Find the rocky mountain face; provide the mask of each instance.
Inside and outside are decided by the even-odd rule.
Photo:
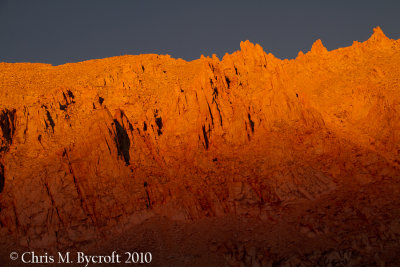
[[[352,46],[328,51],[318,39],[307,54],[300,52],[295,60],[281,60],[248,41],[240,43],[241,50],[224,56],[222,60],[206,57],[189,62],[164,55],[123,56],[55,66],[44,64],[16,63],[0,63],[0,236],[12,237],[21,246],[33,248],[68,248],[122,231],[157,215],[173,220],[195,221],[205,218],[217,218],[228,215],[273,220],[276,209],[301,201],[312,203],[327,195],[337,195],[350,188],[356,189],[385,181],[389,188],[396,188],[400,176],[400,42],[386,37],[377,27],[370,39],[362,43],[354,42]]]

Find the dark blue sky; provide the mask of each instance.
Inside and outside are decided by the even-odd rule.
[[[315,40],[320,38],[329,50],[351,45],[353,40],[364,41],[372,34],[372,28],[379,25],[389,38],[400,39],[400,1],[340,1],[286,1],[236,0],[224,1],[220,0],[184,1],[164,0],[160,1],[148,0],[25,0],[0,0],[0,62],[42,62],[56,65],[71,62],[129,54],[141,54],[146,53],[169,54],[176,58],[190,60],[199,58],[201,54],[208,55],[215,53],[221,58],[225,53],[238,50],[240,41],[247,40],[260,44],[265,50],[281,58],[294,58],[300,50],[307,52]]]

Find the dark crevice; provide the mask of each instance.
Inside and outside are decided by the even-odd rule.
[[[218,90],[216,86],[214,89],[213,87],[213,93],[212,96],[213,94],[213,99],[216,99],[218,95]]]
[[[0,115],[0,128],[1,126],[2,133],[4,140],[1,145],[0,150],[0,152],[8,150],[8,149],[12,143],[13,138],[15,131],[16,114],[16,110],[14,108],[13,110],[3,109]]]
[[[248,112],[248,118],[252,132],[254,133],[254,123],[251,118],[251,116]]]
[[[204,124],[202,127],[203,135],[205,143],[205,148],[208,149],[209,147],[209,141],[208,139],[206,130]]]
[[[47,109],[46,112],[47,118],[49,122],[51,127],[52,127],[53,133],[54,131],[55,124],[53,119],[49,111]]]
[[[63,97],[66,103],[67,101],[68,103],[68,100],[64,92],[63,93]]]
[[[213,127],[214,125],[214,120],[212,112],[209,104],[207,100],[207,103],[208,107],[212,122]]]
[[[133,130],[133,126],[128,120],[128,126],[130,131],[132,132]]]
[[[129,148],[130,150],[130,140],[128,135],[126,131],[122,125],[115,119],[114,120],[116,131],[116,135],[114,139],[117,148],[118,154],[118,155],[123,157],[126,164],[127,165],[129,165],[130,161]]]
[[[147,208],[151,208],[151,203],[149,194],[148,190],[147,186],[148,188],[148,184],[145,180],[144,184],[145,192],[146,192],[147,200],[146,206]]]
[[[129,120],[124,113],[125,112],[121,110],[120,112],[120,116],[123,128],[125,129],[125,124],[124,126],[123,118],[125,117],[126,120],[128,124],[128,129],[132,132],[134,130],[133,126],[130,122]]]
[[[215,102],[215,105],[217,108],[219,115],[219,121],[221,125],[222,128],[222,121],[221,110],[219,108],[217,100],[218,93],[218,89],[215,87],[212,96],[213,94],[213,98],[211,104],[214,104]]]
[[[75,97],[73,93],[69,90],[67,90],[67,93],[70,98],[74,99]]]
[[[209,66],[212,70],[214,73],[214,69],[215,70],[213,65],[210,63],[209,62]]]
[[[66,111],[67,107],[68,106],[60,103],[59,104],[60,110]]]
[[[162,130],[161,130],[163,126],[162,119],[161,117],[156,117],[155,120],[156,124],[158,127],[158,128],[157,132],[159,136],[162,134]]]
[[[44,185],[46,189],[47,194],[50,199],[52,207],[53,207],[57,208],[55,206],[55,202],[53,197],[51,193],[49,188],[48,183],[44,182]],[[62,222],[61,218],[59,217],[58,210],[57,212],[58,216],[61,222]],[[53,215],[53,211],[52,209],[52,213]]]
[[[146,207],[148,208],[151,208],[152,205],[151,204],[149,193],[146,187],[146,191],[145,189],[146,193],[147,199]]]
[[[98,100],[101,105],[102,105],[103,101],[104,103],[104,98],[100,97],[99,98]]]
[[[111,149],[106,139],[105,140],[106,144],[110,154],[111,156]]]
[[[26,118],[25,128],[24,131],[24,142],[23,142],[25,145],[26,141],[26,136],[28,129],[29,114],[28,109],[25,105],[24,107],[24,114]]]
[[[143,124],[143,131],[147,131],[147,125],[145,121]]]
[[[163,124],[161,116],[158,116],[158,110],[156,109],[154,113],[155,122],[158,128],[157,132],[158,134],[159,137],[162,134],[162,130]]]
[[[69,105],[75,103],[74,99],[75,97],[71,91],[69,90],[67,90],[67,94],[66,95],[63,91],[63,96],[65,103],[63,104],[59,103],[60,110],[66,111]],[[45,107],[46,109],[48,108],[46,107]]]
[[[230,87],[230,79],[227,77],[225,77],[225,81],[226,79],[228,90]]]
[[[46,128],[47,130],[49,126],[49,123],[51,127],[54,134],[54,129],[55,125],[54,121],[46,105],[45,105],[40,106],[46,110],[46,114],[47,120],[46,119],[44,120]],[[65,95],[64,92],[63,94]]]
[[[220,120],[220,125],[222,128],[223,124],[221,112],[219,108],[219,106],[217,102],[215,100],[214,104],[215,103],[217,110],[219,114]]]

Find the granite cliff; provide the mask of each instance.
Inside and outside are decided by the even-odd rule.
[[[354,42],[352,46],[328,51],[318,39],[307,53],[300,52],[295,60],[280,60],[249,41],[241,42],[239,51],[224,56],[221,60],[216,57],[205,57],[189,62],[164,55],[123,56],[55,66],[44,64],[18,63],[0,63],[0,235],[16,241],[20,246],[34,248],[70,248],[123,231],[154,216],[160,216],[177,221],[195,221],[210,217],[217,218],[230,215],[276,222],[276,212],[291,203],[312,203],[328,195],[332,196],[351,189],[376,188],[376,184],[388,183],[383,192],[367,196],[378,199],[399,192],[400,162],[400,42],[386,37],[379,27],[366,42]]]

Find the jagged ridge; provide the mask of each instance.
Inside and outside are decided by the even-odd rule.
[[[115,225],[128,226],[154,214],[162,214],[175,219],[194,219],[231,213],[249,216],[261,216],[269,212],[271,206],[301,199],[313,199],[344,184],[363,184],[398,175],[399,161],[399,93],[398,82],[399,42],[387,38],[377,27],[369,41],[328,52],[319,39],[307,54],[300,53],[295,60],[281,60],[264,52],[262,48],[247,41],[240,44],[241,51],[225,55],[223,59],[204,57],[191,62],[158,55],[124,56],[57,66],[41,64],[0,64],[0,84],[2,145],[0,181],[0,222],[3,233],[13,232],[23,246],[46,248],[52,246],[67,247],[115,230]]]

